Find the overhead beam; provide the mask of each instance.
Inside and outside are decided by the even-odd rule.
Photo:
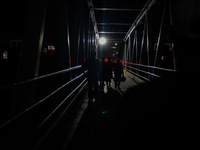
[[[129,23],[97,23],[97,25],[111,25],[124,26],[122,25],[127,26],[131,26],[133,24]]]
[[[97,24],[95,16],[94,8],[92,0],[88,0],[88,6],[90,10],[90,14],[92,21],[95,33],[97,39],[99,39],[98,28],[97,29]]]
[[[97,33],[101,34],[126,34],[128,32],[108,32],[107,32],[102,31]]]
[[[94,8],[94,10],[96,10],[100,11],[98,10],[103,11],[141,11],[141,9],[130,9],[116,8]]]
[[[149,0],[145,5],[137,17],[128,31],[124,38],[124,41],[126,41],[131,34],[143,18],[149,9],[155,4],[156,0]]]
[[[106,40],[109,42],[113,42],[111,43],[115,42],[119,42],[117,43],[121,42],[119,43],[124,42],[123,39],[113,39],[115,38],[111,39],[110,38]]]

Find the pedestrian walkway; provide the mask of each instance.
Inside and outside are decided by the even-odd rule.
[[[74,135],[68,147],[68,149],[84,148],[88,149],[101,148],[118,148],[118,137],[116,134],[117,127],[115,121],[115,113],[118,105],[122,97],[123,93],[125,93],[128,88],[132,87],[137,85],[137,83],[133,81],[130,77],[125,74],[126,80],[126,81],[121,83],[120,88],[121,89],[115,89],[113,80],[111,84],[111,89],[104,85],[104,89],[101,94],[102,107],[101,112],[96,111],[95,108],[90,108],[86,106],[88,100],[87,97],[82,107],[82,112],[80,112],[78,117],[76,118],[81,118],[78,122],[76,119],[76,125],[74,126],[78,126]]]
[[[137,85],[138,84],[125,73],[124,76],[125,74],[126,80],[125,82],[121,82],[120,88],[121,89],[117,91],[120,92],[121,95],[126,92],[129,88]],[[114,83],[112,79],[112,86],[111,86],[114,90]]]

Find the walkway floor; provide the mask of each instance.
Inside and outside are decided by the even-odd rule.
[[[86,99],[82,106],[82,110],[81,111],[77,117],[79,119],[76,119],[74,127],[78,126],[74,135],[68,147],[68,149],[77,149],[81,147],[81,148],[85,149],[106,148],[110,147],[111,148],[118,148],[117,142],[118,142],[117,136],[116,134],[115,113],[119,102],[123,94],[129,88],[137,85],[136,81],[135,83],[130,77],[128,77],[125,73],[126,81],[121,83],[120,88],[120,90],[114,88],[114,83],[112,80],[111,87],[112,88],[107,88],[107,86],[104,86],[104,91],[100,94],[102,103],[102,108],[100,112],[96,111],[96,109],[87,107],[87,103],[88,99],[86,97]]]
[[[182,148],[186,147],[190,149],[196,145],[197,147],[197,138],[193,135],[198,131],[199,125],[197,122],[199,117],[197,115],[199,110],[196,97],[199,97],[199,89],[193,85],[198,85],[198,78],[196,75],[194,82],[185,82],[185,79],[190,79],[187,74],[172,74],[165,77],[156,79],[126,91],[130,87],[136,85],[127,75],[126,77],[127,81],[121,84],[121,90],[115,90],[112,86],[109,90],[104,89],[100,96],[103,103],[103,108],[101,112],[97,112],[95,108],[86,107],[84,111],[77,129],[73,137],[69,146],[70,150],[78,148],[89,149],[129,149],[130,147],[144,149],[154,148],[159,149],[164,146],[170,149],[171,147]],[[184,95],[185,99],[181,99]]]

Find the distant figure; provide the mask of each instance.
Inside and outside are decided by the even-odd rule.
[[[121,78],[123,74],[123,67],[121,61],[120,63],[120,59],[117,59],[117,61],[114,65],[114,75],[115,89],[118,88],[120,89],[120,86]]]
[[[99,69],[100,71],[99,67],[100,63],[98,59],[96,59],[96,54],[94,51],[91,55],[91,58],[87,61],[85,65],[86,65],[85,67],[88,71],[87,75],[88,81],[88,98],[89,96],[88,106],[92,106],[90,105],[93,104],[93,97],[96,101],[98,92],[97,90],[98,88],[98,81]]]
[[[103,56],[102,59],[100,66],[100,74],[99,75],[100,77],[99,81],[100,79],[100,83],[102,90],[104,86],[104,82],[106,78],[106,71],[105,67],[106,69],[106,64],[105,59]]]
[[[113,62],[112,62],[110,57],[108,57],[108,62],[106,62],[105,67],[105,80],[108,87],[111,87],[112,71],[113,71]]]

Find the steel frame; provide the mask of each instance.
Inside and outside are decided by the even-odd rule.
[[[167,5],[167,0],[163,1],[163,7],[160,24],[159,31],[158,30],[157,44],[155,49],[155,53],[154,60],[151,56],[153,63],[151,67],[150,64],[150,58],[149,27],[148,23],[149,21],[148,14],[148,10],[154,5],[155,1],[153,0],[149,0],[138,16],[137,18],[129,30],[124,39],[125,43],[124,54],[124,65],[125,69],[130,71],[132,73],[134,72],[131,70],[135,70],[134,75],[136,75],[140,77],[140,79],[142,75],[140,73],[146,74],[143,79],[149,81],[155,77],[162,77],[159,75],[155,74],[155,70],[163,71],[168,72],[176,72],[176,65],[174,52],[173,43],[172,44],[172,49],[173,65],[173,69],[170,69],[161,67],[157,67],[157,61],[158,53],[160,48],[161,40],[163,34],[163,26],[164,18],[166,13]],[[139,48],[140,48],[140,51],[138,51],[138,34],[137,34],[139,29],[138,28],[136,29],[141,21],[145,21],[143,23],[144,25],[141,33],[141,37],[140,41],[141,41]],[[169,26],[172,26],[172,20],[171,5],[170,0],[168,0],[169,4]],[[145,55],[146,60],[142,61],[142,57]],[[143,50],[146,49],[145,51]],[[144,64],[141,63],[143,62]]]

